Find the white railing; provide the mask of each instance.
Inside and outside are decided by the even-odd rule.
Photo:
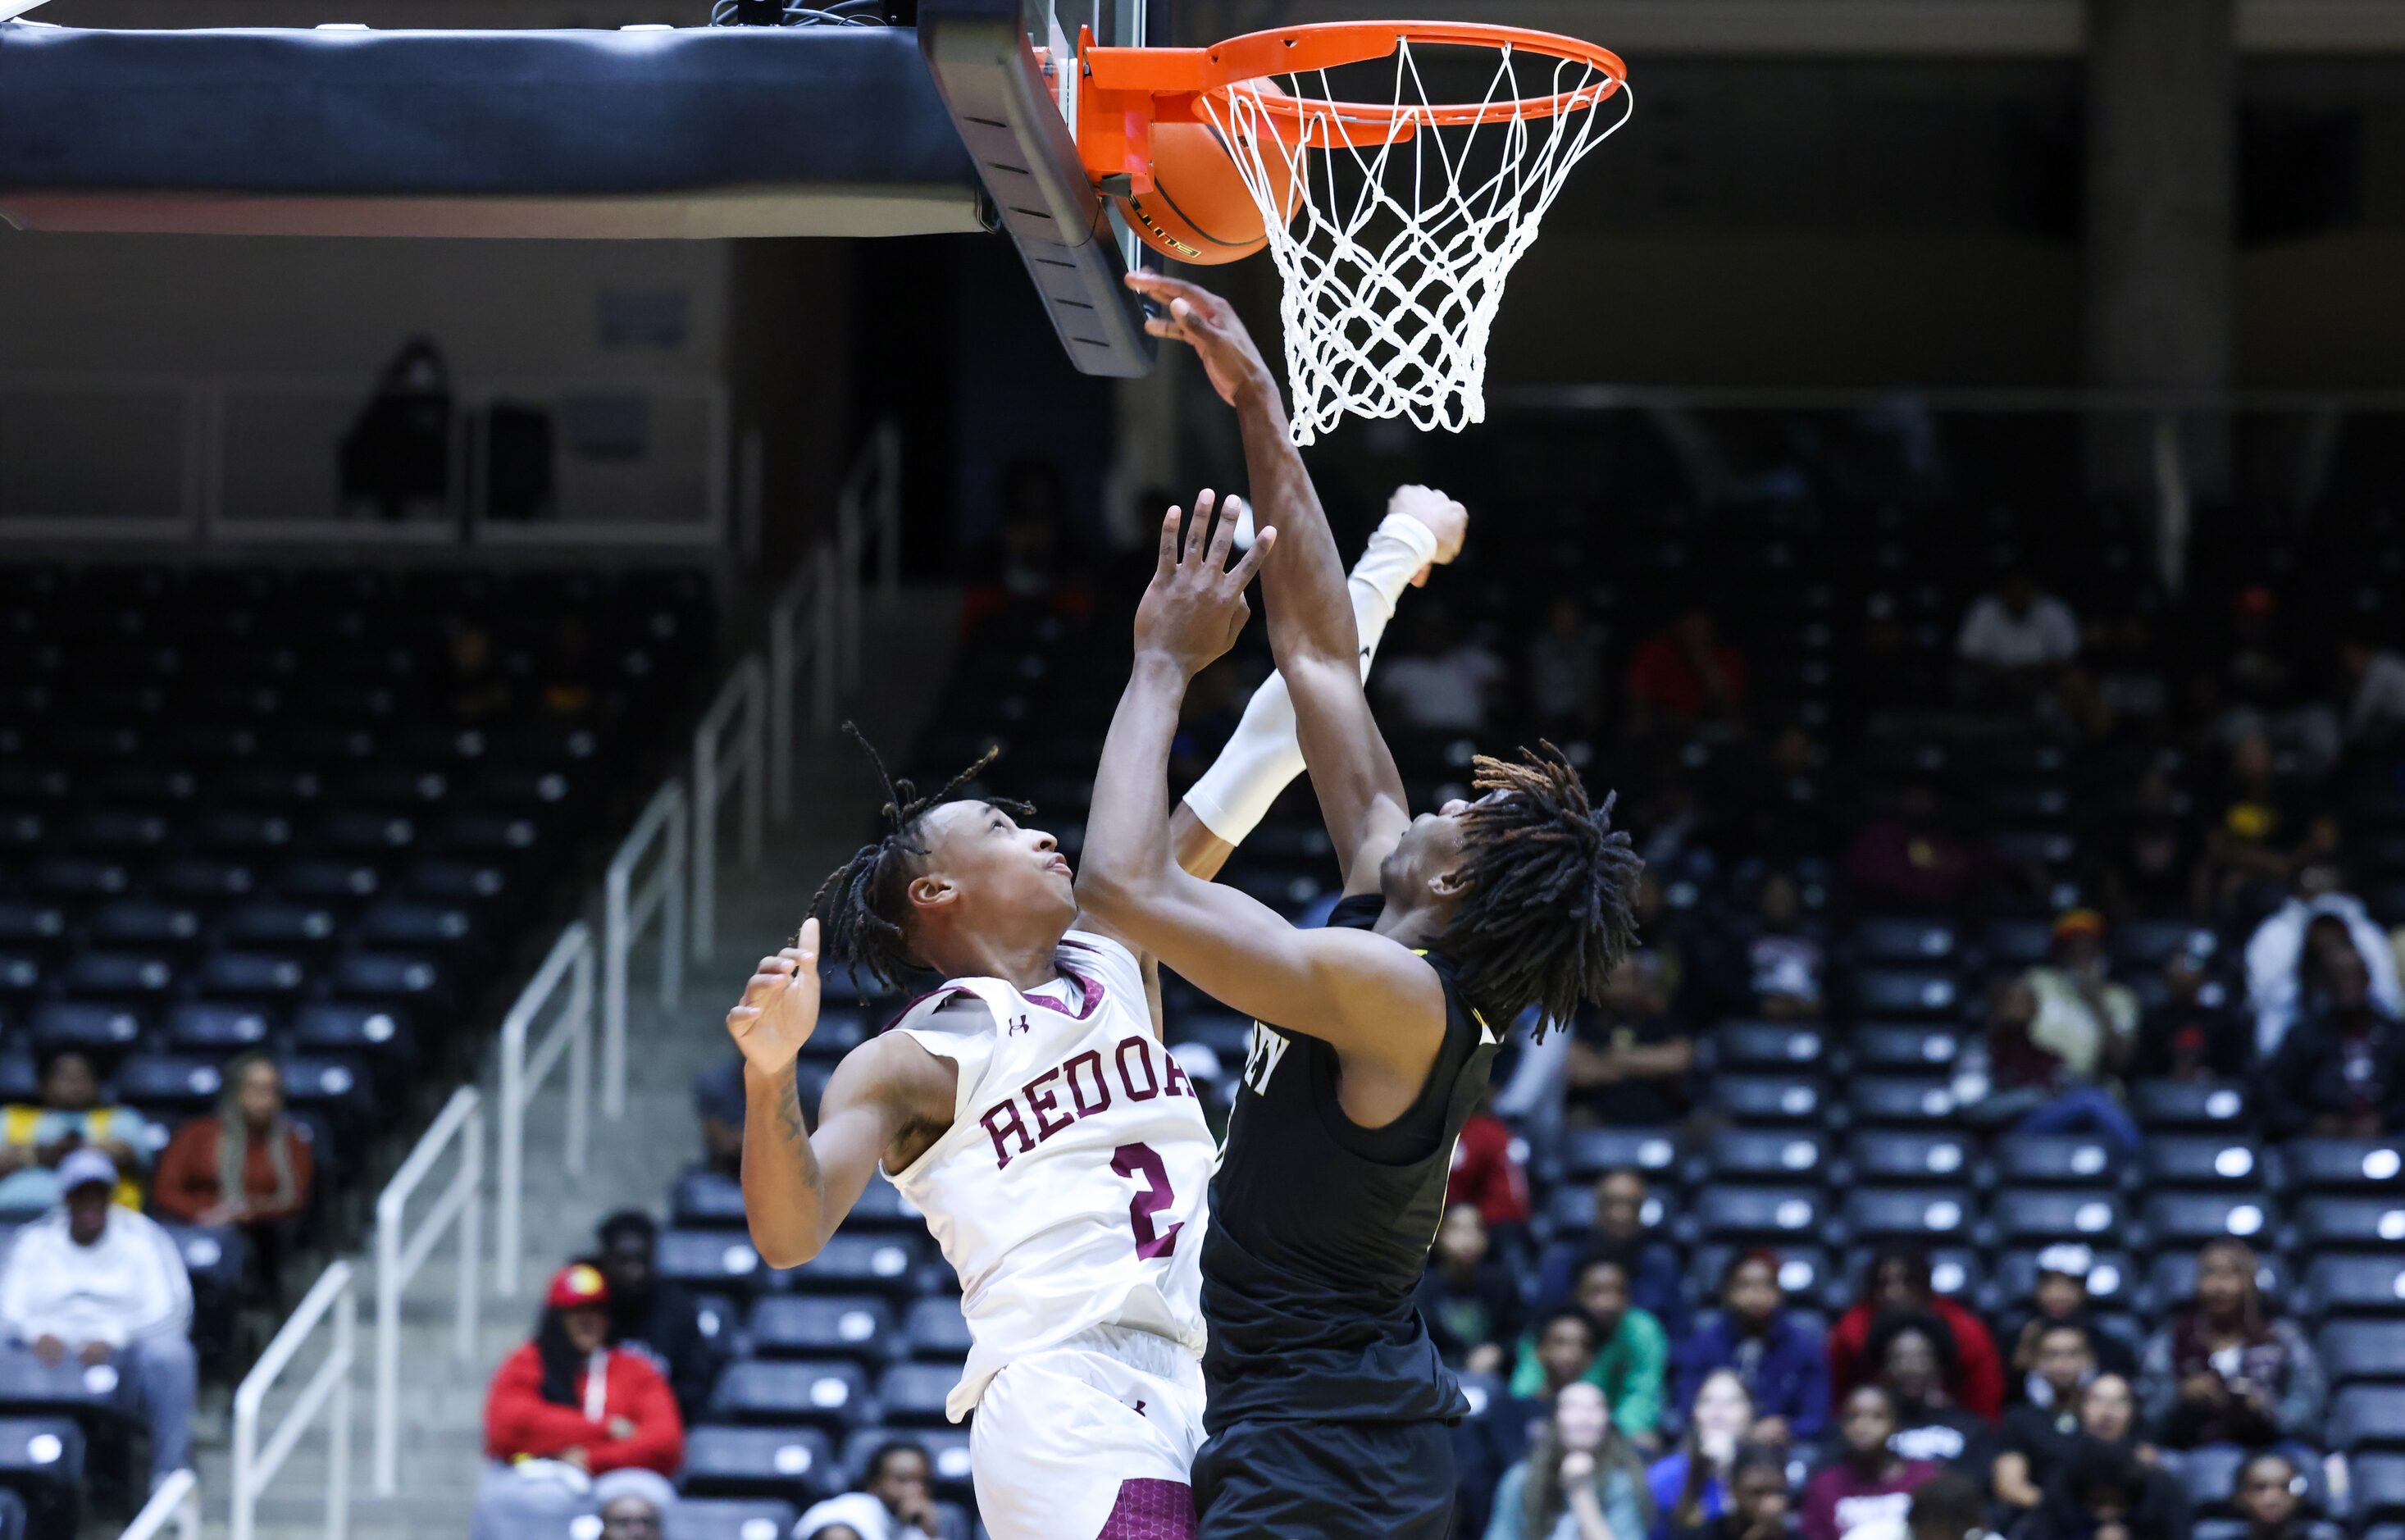
[[[738,663],[693,735],[693,802],[691,955],[696,960],[708,960],[714,948],[716,882],[720,803],[727,793],[740,786],[739,853],[746,868],[757,868],[764,856],[765,744],[765,671],[758,654],[750,654]]]
[[[202,1516],[197,1476],[189,1468],[171,1473],[120,1536],[119,1540],[154,1540],[173,1525],[179,1540],[202,1540]]]
[[[350,1383],[356,1357],[357,1313],[353,1269],[348,1263],[338,1261],[329,1266],[235,1392],[231,1540],[255,1540],[257,1501],[322,1410],[326,1411],[330,1442],[324,1534],[331,1540],[344,1540],[349,1517],[348,1470],[351,1429]],[[334,1318],[332,1346],[324,1362],[286,1411],[262,1450],[260,1447],[260,1424],[265,1398],[280,1375],[329,1313]]]
[[[661,942],[658,990],[662,1005],[672,1006],[682,992],[690,815],[682,782],[672,776],[657,790],[612,857],[606,874],[603,950],[603,1112],[613,1119],[623,1114],[626,1089],[630,953],[654,915],[660,916]],[[634,874],[655,844],[661,854],[650,875],[637,884]]]
[[[454,1353],[462,1362],[475,1359],[481,1298],[478,1280],[485,1166],[485,1123],[478,1091],[465,1085],[456,1092],[378,1198],[376,1206],[376,1289],[373,1486],[377,1496],[395,1496],[398,1489],[399,1408],[401,1295],[455,1219],[459,1234]],[[437,1163],[456,1141],[459,1159],[451,1181],[422,1217],[415,1236],[406,1233],[405,1205]]]
[[[501,1044],[496,1286],[500,1294],[513,1297],[517,1292],[524,1248],[522,1220],[526,1110],[562,1054],[570,1060],[564,1168],[575,1175],[584,1171],[590,1095],[595,983],[594,949],[588,925],[577,920],[565,928],[504,1019]],[[559,992],[564,982],[570,985],[567,1001],[547,1034],[529,1051],[528,1042],[537,1017]]]
[[[889,604],[899,592],[901,438],[898,426],[889,420],[879,425],[848,473],[837,498],[834,530],[794,569],[770,606],[767,629],[767,716],[769,799],[772,814],[781,827],[794,816],[797,708],[804,663],[809,664],[812,730],[823,735],[836,729],[838,692],[857,683],[861,647],[860,555],[874,524],[880,598]]]

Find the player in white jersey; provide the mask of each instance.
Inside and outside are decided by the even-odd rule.
[[[1152,964],[1078,914],[1069,867],[1050,835],[1020,825],[1027,810],[1007,802],[951,798],[987,762],[982,760],[931,798],[890,783],[890,832],[829,878],[795,946],[762,962],[727,1023],[746,1060],[747,1114],[742,1175],[752,1238],[769,1266],[796,1266],[815,1255],[880,1167],[920,1208],[961,1280],[974,1350],[947,1409],[956,1421],[974,1410],[972,1462],[981,1519],[995,1540],[1174,1540],[1194,1533],[1188,1472],[1202,1437],[1199,1263],[1214,1145],[1192,1085],[1160,1042]],[[1282,685],[1259,692],[1235,740],[1174,825],[1182,865],[1211,874],[1300,766]],[[887,981],[924,968],[947,979],[886,1032],[846,1055],[825,1088],[817,1132],[808,1134],[796,1095],[796,1057],[817,1021],[821,919],[831,951]],[[1438,499],[1403,537],[1388,530],[1363,560],[1372,576],[1358,600],[1382,625],[1403,584],[1458,551],[1461,530]]]

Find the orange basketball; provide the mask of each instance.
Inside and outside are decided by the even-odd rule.
[[[1260,250],[1266,242],[1262,215],[1218,129],[1202,123],[1155,123],[1150,134],[1155,191],[1143,196],[1114,199],[1129,224],[1145,242],[1166,256],[1185,263],[1206,265],[1234,261]],[[1304,191],[1286,153],[1272,146],[1263,157],[1278,203],[1290,221]]]

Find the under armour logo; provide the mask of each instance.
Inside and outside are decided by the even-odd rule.
[[[1146,1403],[1140,1398],[1134,1405],[1133,1408],[1136,1414],[1140,1416],[1145,1415]]]
[[[1015,1036],[1032,1032],[1031,1019],[1023,1013],[1009,1024],[1006,1035]]]

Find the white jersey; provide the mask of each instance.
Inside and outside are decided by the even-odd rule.
[[[953,1125],[904,1171],[888,1175],[920,1211],[961,1280],[974,1346],[947,1413],[962,1421],[1004,1364],[1103,1325],[1132,1328],[1168,1338],[1198,1356],[1205,1343],[1200,1299],[1200,1263],[1215,1145],[1193,1085],[1155,1037],[1139,964],[1120,942],[1073,930],[1059,954],[1063,981],[1029,995],[995,978],[954,979],[911,1007],[893,1027],[959,1067]]]

